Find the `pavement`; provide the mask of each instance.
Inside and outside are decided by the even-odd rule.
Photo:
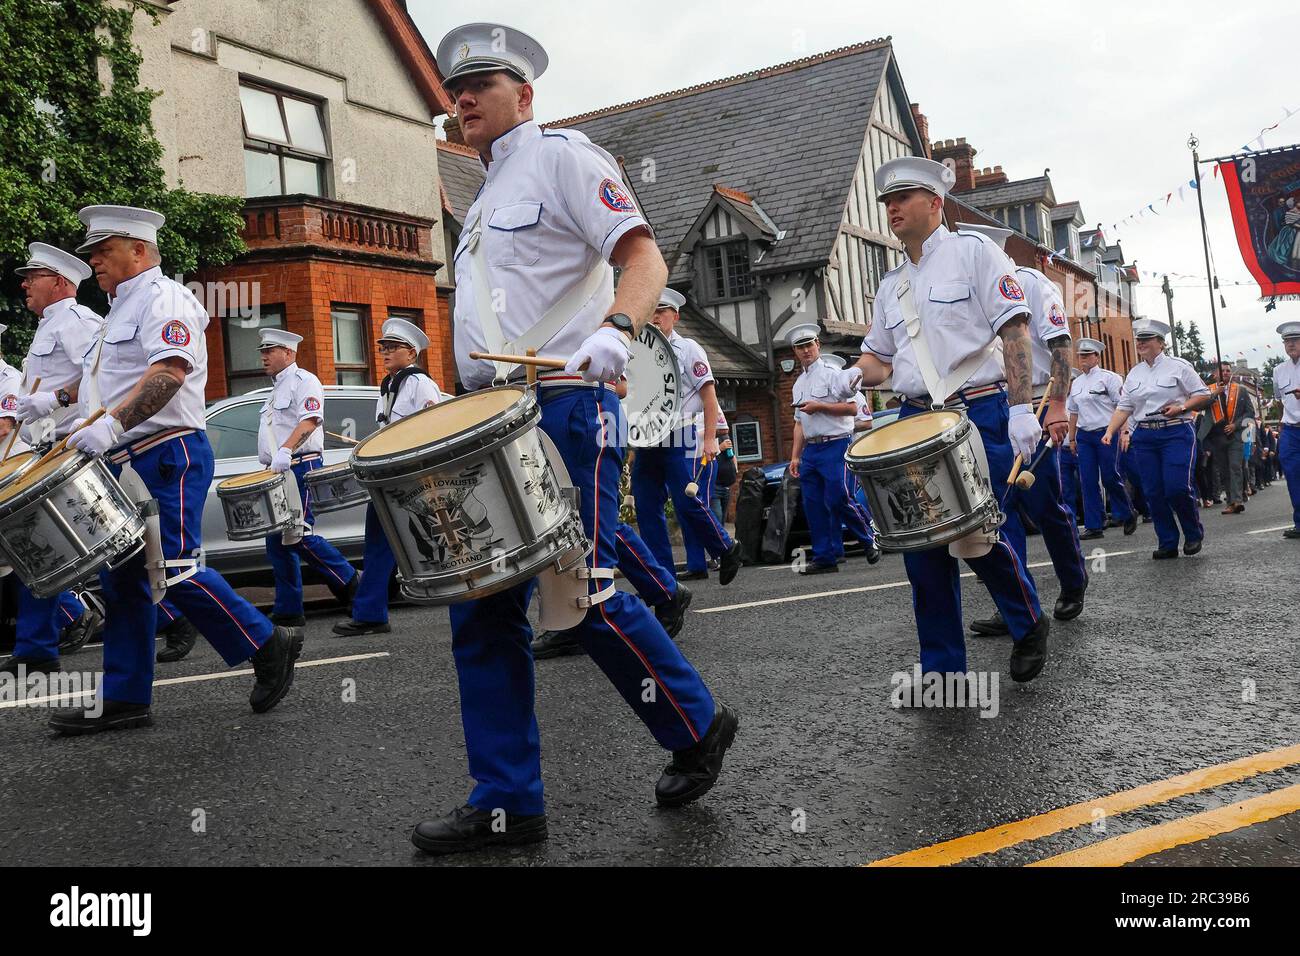
[[[461,804],[469,789],[446,609],[408,605],[394,609],[392,634],[342,640],[329,635],[339,613],[312,614],[294,688],[279,708],[259,717],[246,704],[252,673],[227,669],[206,643],[180,664],[158,666],[153,728],[66,739],[47,733],[48,705],[0,705],[0,858],[13,865],[506,864],[877,865],[1252,865],[1300,863],[1300,718],[1294,613],[1300,542],[1280,538],[1291,517],[1284,483],[1262,490],[1239,517],[1205,509],[1206,547],[1200,556],[1153,563],[1153,527],[1085,543],[1092,581],[1081,618],[1052,626],[1048,667],[1032,684],[1015,685],[1007,673],[1010,639],[969,638],[970,668],[982,674],[989,695],[982,708],[899,710],[890,705],[892,679],[917,661],[910,589],[896,554],[873,567],[852,556],[838,574],[803,578],[786,566],[745,568],[730,586],[693,581],[695,600],[679,643],[716,692],[741,715],[740,731],[717,787],[699,803],[673,812],[656,808],[652,789],[667,758],[586,657],[542,661],[537,666],[537,700],[551,837],[544,845],[442,859],[424,857],[407,840],[413,823]],[[1030,561],[1048,609],[1059,591],[1040,540],[1030,538]],[[992,612],[988,594],[970,577],[963,579],[966,620]],[[66,665],[94,672],[102,651],[92,645]]]

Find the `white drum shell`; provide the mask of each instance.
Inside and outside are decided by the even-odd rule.
[[[370,496],[357,479],[348,462],[320,468],[309,471],[303,479],[312,511],[317,514],[329,513],[367,502]]]
[[[622,401],[626,426],[626,445],[633,448],[658,447],[679,424],[681,401],[680,373],[672,345],[657,327],[647,323],[631,344],[627,375],[627,395]]]
[[[286,473],[272,475],[259,483],[230,487],[220,483],[217,487],[217,494],[222,506],[226,521],[228,538],[233,541],[257,540],[282,531],[293,523],[293,510],[290,505],[285,487]]]

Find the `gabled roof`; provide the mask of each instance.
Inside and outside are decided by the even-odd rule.
[[[775,271],[829,260],[878,91],[885,80],[903,103],[906,95],[892,60],[892,44],[885,38],[546,124],[580,130],[609,152],[623,157],[632,170],[653,170],[654,176],[639,175],[636,187],[665,254],[673,255],[720,182],[753,198],[786,236],[773,245],[755,271]],[[909,109],[902,118],[915,152],[923,148]]]
[[[1081,226],[1085,223],[1079,201],[1061,203],[1052,208],[1050,212],[1051,219],[1054,223],[1067,220]]]
[[[1020,204],[1035,201],[1045,202],[1049,206],[1055,206],[1056,202],[1049,178],[1044,176],[1034,178],[980,187],[960,192],[961,198],[966,202],[981,208],[989,208]]]
[[[680,318],[677,328],[678,334],[695,340],[705,351],[716,379],[738,381],[767,381],[769,377],[766,360],[688,302],[680,311]]]
[[[439,140],[437,144],[438,154],[438,167],[445,199],[444,208],[459,224],[463,225],[465,217],[485,178],[484,168],[477,152],[470,147]]]

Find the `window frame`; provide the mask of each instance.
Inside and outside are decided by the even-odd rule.
[[[718,305],[751,300],[755,297],[758,287],[757,277],[753,273],[748,238],[730,236],[700,242],[697,246],[696,269],[700,280],[697,287],[705,291],[707,296],[701,300],[700,305]],[[749,282],[749,291],[737,295],[731,287],[727,265],[725,248],[731,246],[738,247],[743,249]],[[725,294],[715,298],[708,257],[713,249],[719,249],[723,258],[722,280]]]
[[[334,374],[334,384],[342,386],[373,385],[375,375],[373,357],[371,310],[369,306],[363,304],[342,302],[330,302],[331,320],[331,343],[335,369]],[[354,310],[358,313],[362,352],[365,357],[364,365],[356,363],[340,363],[338,359],[338,339],[335,321],[335,312],[341,310]],[[365,372],[365,381],[361,383],[339,381],[339,371],[361,371]]]
[[[326,151],[322,153],[290,143],[284,144],[251,136],[248,131],[242,100],[240,106],[243,141],[242,152],[256,152],[276,156],[279,173],[279,192],[270,195],[298,195],[285,191],[285,158],[314,163],[317,169],[318,192],[313,195],[331,199],[332,178],[329,174],[332,158],[330,150],[331,140],[324,100],[248,77],[240,74],[238,88],[246,88],[266,93],[275,97],[285,135],[293,140],[283,101],[287,99],[308,104],[315,109]],[[249,189],[246,179],[245,192]]]
[[[263,384],[254,387],[262,387],[271,383],[269,378],[259,364],[256,368],[237,370],[233,368],[229,323],[233,321],[241,321],[244,316],[221,316],[222,326],[223,354],[225,366],[227,396],[234,397],[242,393],[234,392],[234,385],[236,380],[261,379]],[[258,313],[258,328],[263,327],[261,319],[271,312],[278,313],[280,324],[276,326],[265,326],[284,329],[288,326],[285,305],[281,303],[260,306]]]
[[[763,447],[761,423],[755,420],[730,422],[730,433],[733,443],[733,451],[735,455],[735,460],[739,463],[757,462],[763,460]],[[740,429],[753,428],[757,451],[757,455],[741,455],[740,450]]]

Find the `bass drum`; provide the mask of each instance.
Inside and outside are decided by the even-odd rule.
[[[627,445],[634,448],[654,447],[660,445],[678,424],[681,402],[680,376],[675,353],[666,336],[654,325],[647,323],[631,346],[626,375],[627,395],[622,400],[627,429]]]

